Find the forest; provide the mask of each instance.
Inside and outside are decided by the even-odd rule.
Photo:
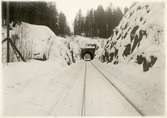
[[[83,16],[81,10],[79,10],[75,18],[74,25],[74,34],[77,35],[83,35],[89,37],[97,37],[106,38],[110,37],[113,33],[113,29],[117,26],[122,18],[123,14],[128,10],[125,6],[124,13],[122,13],[121,9],[119,7],[115,8],[112,8],[112,5],[108,6],[108,7],[105,11],[103,7],[103,6],[100,5],[96,8],[98,9],[91,9],[87,12],[86,16]]]
[[[68,24],[67,23],[67,19],[64,13],[58,11],[56,7],[56,4],[52,2],[16,2],[12,1],[14,2],[9,2],[9,6],[10,22],[13,22],[13,26],[22,22],[27,22],[32,24],[49,26],[48,27],[57,35],[62,36],[71,35],[72,33]],[[78,11],[75,18],[73,23],[73,27],[74,35],[82,35],[88,37],[97,37],[106,38],[110,37],[113,33],[113,29],[117,26],[122,18],[123,14],[128,10],[128,8],[125,8],[123,13],[119,7],[113,8],[112,9],[112,5],[109,5],[105,10],[102,5],[98,5],[97,9],[93,9],[88,10],[86,16],[83,16],[81,10]],[[7,2],[2,2],[2,25],[6,25],[6,8]]]
[[[13,22],[13,25],[23,22],[27,22],[32,24],[41,25],[45,25],[49,27],[56,35],[64,36],[65,35],[69,35],[71,34],[70,29],[67,23],[67,20],[65,14],[61,12],[59,13],[57,9],[56,10],[56,5],[52,2],[16,2],[12,1],[14,2],[9,2],[9,6],[10,22]],[[5,25],[6,23],[6,8],[7,2],[2,2],[2,24]]]

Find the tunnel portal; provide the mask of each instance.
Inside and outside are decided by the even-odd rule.
[[[83,60],[93,60],[95,56],[95,50],[96,46],[88,46],[90,47],[81,48],[81,57]],[[89,55],[89,56],[88,57],[88,55]],[[90,56],[90,59],[89,58]]]

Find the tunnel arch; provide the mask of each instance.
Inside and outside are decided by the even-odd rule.
[[[91,60],[93,60],[95,55],[95,48],[82,48],[81,51],[81,57],[84,61],[84,57],[87,53],[88,54],[91,56]]]

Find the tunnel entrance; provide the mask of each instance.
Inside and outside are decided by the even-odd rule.
[[[95,47],[88,47],[84,48],[81,48],[81,58],[86,61],[89,61],[94,59],[95,53]]]

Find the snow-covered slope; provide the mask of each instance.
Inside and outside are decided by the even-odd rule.
[[[156,3],[137,3],[132,7],[129,10],[124,16],[120,23],[114,30],[114,34],[110,37],[105,46],[103,53],[101,57],[101,60],[109,62],[113,62],[115,64],[122,62],[124,63],[135,62],[143,65],[143,71],[148,71],[150,67],[154,67],[157,63],[158,66],[160,63],[164,64],[164,15],[165,5],[162,3],[158,3],[154,2]]]
[[[33,59],[33,58],[46,60],[47,59],[55,60],[55,62],[60,61],[64,63],[70,63],[70,53],[66,44],[66,40],[63,38],[56,36],[47,26],[35,25],[30,24],[23,22],[19,25],[17,25],[10,30],[11,38],[23,56],[26,60]],[[2,46],[3,47],[2,52],[2,61],[5,62],[6,62],[6,42],[4,42]],[[11,53],[10,54],[10,61],[15,61],[17,60],[16,56],[13,51],[13,49],[10,49]],[[3,27],[2,34],[2,38],[3,40],[6,36],[6,28]]]

